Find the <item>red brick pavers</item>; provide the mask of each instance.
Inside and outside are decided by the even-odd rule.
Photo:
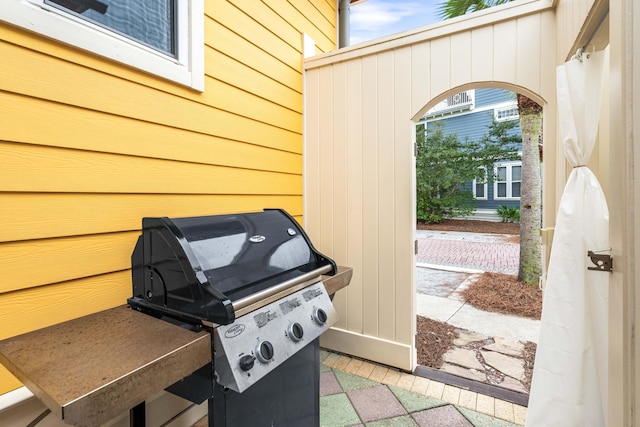
[[[510,274],[517,274],[519,261],[519,244],[506,242],[507,237],[495,236],[483,240],[488,241],[472,241],[472,235],[468,239],[447,239],[445,232],[424,239],[418,234],[418,247],[417,262],[448,266],[471,268],[485,271],[498,272]],[[459,237],[459,232],[455,237]]]

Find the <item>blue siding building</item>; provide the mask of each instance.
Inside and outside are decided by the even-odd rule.
[[[428,112],[419,123],[425,125],[427,129],[436,122],[442,122],[446,134],[457,134],[460,141],[470,140],[475,141],[480,140],[488,131],[488,127],[494,121],[518,120],[517,100],[513,92],[495,88],[486,88],[467,91],[451,96],[440,103]],[[519,207],[520,203],[521,168],[521,160],[500,162],[495,164],[496,180],[490,184],[475,181],[467,184],[467,188],[471,189],[477,201],[477,208],[474,216],[477,219],[499,221],[500,217],[496,213],[496,209],[502,205]],[[513,131],[520,134],[519,121]]]

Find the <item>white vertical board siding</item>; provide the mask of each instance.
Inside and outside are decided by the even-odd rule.
[[[555,67],[553,43],[548,43],[555,32],[555,21],[550,2],[532,1],[516,6],[497,7],[495,11],[406,33],[367,45],[362,45],[308,59],[305,63],[307,79],[305,117],[307,122],[305,138],[305,225],[313,241],[339,264],[355,268],[350,286],[338,293],[334,299],[341,321],[322,337],[322,346],[408,370],[415,368],[414,245],[415,231],[415,131],[413,122],[445,96],[474,87],[499,87],[523,92],[548,108],[545,100],[555,100]],[[555,129],[555,110],[553,115],[545,114],[545,127]],[[545,149],[555,146],[554,135],[545,135]]]
[[[319,231],[320,206],[319,197],[320,180],[319,177],[319,129],[321,125],[318,119],[317,114],[319,110],[319,86],[320,72],[305,73],[304,84],[304,121],[303,174],[304,178],[303,183],[303,212],[308,213],[304,215],[304,223],[307,234],[317,236]],[[308,115],[307,111],[312,111],[315,115],[313,120],[307,120]]]
[[[471,32],[467,31],[462,33],[457,34],[451,37],[450,49],[451,53],[450,61],[451,65],[450,87],[457,87],[470,81],[471,78],[472,62]]]
[[[345,184],[347,189],[347,207],[345,212],[347,219],[347,258],[349,267],[353,268],[353,277],[351,285],[341,295],[346,295],[348,307],[342,312],[346,318],[348,330],[356,331],[361,334],[363,330],[363,262],[364,256],[362,248],[364,236],[366,232],[363,225],[363,190],[364,186],[363,169],[363,126],[348,126],[346,149],[346,166],[347,172]],[[346,80],[350,95],[347,99],[347,114],[349,123],[363,124],[362,118],[363,96],[361,79],[362,73],[362,61],[349,61],[347,65],[347,71]]]
[[[426,70],[430,69],[431,60],[430,43],[423,43],[411,46],[411,73],[412,77],[411,84],[411,112],[418,112],[425,107],[424,100],[432,98],[429,83],[429,79],[425,76],[422,78]]]
[[[326,242],[327,246],[332,243],[332,248],[330,252],[335,259],[347,259],[347,207],[348,189],[343,187],[343,191],[333,191],[339,185],[344,186],[348,174],[346,145],[348,124],[347,105],[347,75],[346,64],[340,63],[333,67],[332,76],[333,118],[333,149],[330,157],[327,161],[331,166],[327,165],[327,169],[323,176],[331,176],[334,184],[327,191],[332,197],[331,211],[322,210],[328,216],[332,215],[331,242]],[[336,309],[345,312],[347,308],[346,293],[339,296],[336,301]],[[342,317],[336,326],[344,329],[347,325],[348,318]],[[323,235],[323,245],[325,244]]]
[[[570,1],[559,1],[556,12],[558,23],[557,28],[559,29],[556,47],[558,54],[558,63],[562,62],[569,58],[575,51],[577,47],[575,43],[578,38],[585,27],[585,23],[589,20],[590,11],[596,6],[601,3],[609,4],[609,0],[572,0]]]
[[[395,340],[395,286],[395,227],[394,212],[395,196],[394,187],[395,169],[397,160],[394,155],[394,145],[398,143],[411,143],[407,141],[396,141],[394,136],[394,97],[403,95],[396,93],[394,86],[394,64],[395,58],[394,51],[387,51],[378,55],[377,68],[378,75],[377,86],[372,89],[378,92],[378,99],[376,115],[377,131],[377,144],[370,148],[377,151],[377,166],[375,170],[373,179],[377,179],[378,215],[377,233],[379,237],[378,256],[378,301],[377,314],[379,318],[378,327],[378,336],[391,341]]]
[[[640,348],[640,338],[637,333],[640,322],[640,267],[639,251],[640,245],[639,203],[640,161],[639,139],[640,131],[640,16],[637,0],[617,0],[609,3],[610,22],[609,33],[610,63],[605,85],[608,90],[609,134],[603,141],[609,151],[609,175],[607,182],[610,190],[607,194],[610,213],[610,237],[611,253],[615,261],[614,271],[611,275],[609,301],[609,409],[607,426],[637,425],[640,408],[640,358],[637,353]],[[599,130],[603,131],[602,121]]]
[[[332,97],[333,102],[320,102],[319,139],[318,164],[319,172],[318,176],[321,182],[319,189],[319,229],[320,235],[318,241],[322,251],[331,254],[333,253],[333,243],[334,195],[333,187],[335,183],[333,173],[334,169],[333,156],[334,148],[340,142],[335,140],[335,132],[339,132],[342,123],[336,119],[335,110],[339,109],[340,102]],[[327,94],[333,94],[334,81],[332,68],[320,70],[319,89],[320,100]],[[325,123],[331,123],[331,126],[326,126]]]
[[[378,95],[376,90],[378,78],[377,67],[378,60],[377,56],[370,56],[362,59],[362,68],[359,77],[362,82],[361,123],[351,122],[349,126],[356,126],[362,128],[363,136],[361,143],[363,163],[362,180],[362,215],[363,237],[362,241],[363,263],[362,268],[363,282],[362,286],[363,304],[363,326],[362,333],[366,336],[379,337],[378,325],[379,277],[378,266],[381,262],[378,251],[380,244],[380,237],[378,232],[379,222],[378,206],[379,202],[377,172],[378,156],[377,106],[379,102]]]
[[[517,25],[515,38],[517,41],[516,52],[515,71],[519,81],[522,86],[530,88],[540,88],[541,84],[541,74],[540,70],[541,62],[541,51],[542,47],[540,43],[530,43],[526,41],[530,34],[540,34],[541,15],[533,15],[517,20]]]
[[[428,72],[423,72],[425,78],[430,81],[431,94],[435,96],[444,94],[442,92],[453,88],[450,84],[451,72],[450,56],[455,53],[451,52],[450,37],[443,37],[430,42],[430,48],[431,54],[430,67]]]
[[[518,55],[517,20],[512,20],[498,25],[494,26],[494,39],[492,43],[494,47],[493,64],[493,80],[505,82],[513,81],[516,74],[517,60]]]
[[[555,144],[556,132],[556,102],[550,102],[544,105],[543,116],[543,148],[544,152],[543,159],[543,183],[542,206],[542,220],[545,227],[554,227],[558,207],[565,181],[558,179],[556,174],[558,161],[564,164],[564,153],[562,144]],[[540,78],[540,94],[555,94],[556,82],[554,73],[551,77],[547,71],[556,67],[556,53],[545,52],[555,43],[557,31],[557,23],[554,14],[541,14],[540,29]]]
[[[490,81],[493,77],[493,66],[494,50],[501,50],[501,46],[494,46],[494,30],[493,25],[472,30],[472,42],[471,55],[472,60],[471,69],[471,81]]]
[[[394,151],[394,162],[396,166],[402,168],[394,170],[394,209],[393,214],[394,218],[395,278],[395,312],[394,337],[401,343],[411,343],[415,334],[415,324],[407,325],[404,319],[406,311],[414,312],[414,282],[415,264],[413,242],[415,238],[414,227],[406,226],[416,224],[415,193],[415,163],[413,143],[415,139],[415,125],[410,119],[412,112],[411,94],[412,90],[412,51],[411,46],[395,50],[394,77],[394,91],[398,94],[406,94],[410,96],[395,96],[394,101]]]

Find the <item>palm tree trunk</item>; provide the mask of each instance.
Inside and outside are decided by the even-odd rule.
[[[522,95],[518,94],[518,105],[523,148],[522,163],[520,210],[520,252],[518,280],[530,284],[538,284],[541,272],[541,245],[540,238],[541,216],[541,186],[539,141],[542,118],[542,108],[535,102]]]

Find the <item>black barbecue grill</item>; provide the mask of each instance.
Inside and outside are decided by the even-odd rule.
[[[132,308],[194,330],[203,329],[212,332],[212,363],[166,390],[197,403],[209,400],[209,425],[236,426],[305,426],[319,425],[319,336],[338,319],[320,276],[336,274],[336,264],[315,249],[303,229],[283,210],[270,209],[262,212],[183,218],[143,218],[142,231],[132,255],[133,296],[127,301]]]

